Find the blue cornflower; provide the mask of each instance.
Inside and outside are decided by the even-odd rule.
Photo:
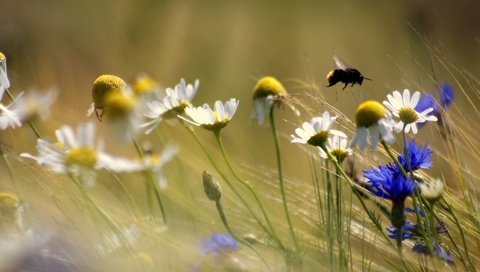
[[[441,121],[441,115],[442,111],[451,105],[453,101],[454,97],[454,92],[452,87],[449,84],[445,83],[439,87],[439,102],[437,103],[431,94],[427,93],[420,99],[415,109],[416,111],[420,112],[425,110],[429,108],[433,108],[432,115],[436,116]],[[421,127],[426,124],[426,122],[417,124],[418,127]]]
[[[402,240],[404,240],[412,238],[418,236],[418,233],[416,225],[415,225],[409,221],[406,221],[402,228]],[[396,227],[392,226],[388,227],[387,228],[388,233],[389,231],[388,237],[392,239],[396,239],[397,235],[397,231]]]
[[[210,255],[217,256],[227,255],[237,250],[238,249],[238,245],[235,239],[229,234],[225,234],[213,233],[212,235],[203,239],[200,246],[201,250],[204,254]]]
[[[424,169],[429,169],[432,165],[431,160],[432,151],[426,143],[421,150],[419,145],[418,147],[413,139],[408,145],[408,157],[411,168],[412,171],[417,170],[421,168]],[[398,159],[403,168],[408,172],[409,168],[404,155],[398,155]]]
[[[436,256],[442,259],[448,263],[453,263],[453,259],[449,252],[448,252],[441,246],[437,246],[435,242],[433,242],[433,256]],[[428,248],[424,241],[418,241],[414,246],[412,249],[413,252],[420,254],[426,255],[430,255]]]
[[[395,165],[391,164],[384,166],[381,165],[377,168],[373,168],[364,170],[364,176],[367,180],[370,186],[368,190],[373,194],[380,197],[391,200],[395,203],[398,202],[403,202],[412,193],[416,186],[415,182],[411,181],[411,177],[404,177],[402,173],[397,169]]]

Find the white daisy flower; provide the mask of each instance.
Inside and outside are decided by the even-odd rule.
[[[347,135],[344,133],[340,131],[339,131],[334,135],[330,135],[327,140],[326,148],[329,153],[333,156],[337,158],[338,162],[340,163],[347,157],[352,153],[350,148],[349,148]],[[329,158],[322,148],[319,147],[319,152],[321,157],[325,159]]]
[[[0,99],[1,101],[6,90],[10,87],[10,83],[8,78],[7,69],[7,62],[6,58],[4,54],[0,52]]]
[[[147,103],[147,110],[144,116],[152,120],[151,121],[141,125],[141,127],[149,127],[146,131],[147,134],[151,133],[162,120],[167,119],[174,118],[178,115],[183,113],[186,108],[191,106],[191,102],[197,92],[199,85],[199,80],[195,81],[194,85],[190,84],[187,85],[184,79],[182,78],[179,84],[176,85],[174,89],[168,87],[165,91],[165,96],[158,100]]]
[[[407,88],[403,92],[403,96],[399,91],[395,91],[391,94],[387,95],[388,101],[383,101],[383,103],[391,112],[394,116],[400,119],[394,126],[394,131],[399,132],[404,129],[407,134],[411,129],[414,134],[418,133],[417,123],[423,123],[427,121],[437,121],[437,117],[428,114],[432,112],[434,108],[428,108],[421,112],[417,112],[415,109],[420,99],[420,92],[414,92],[412,96],[410,96],[410,92]]]
[[[285,105],[289,107],[299,116],[299,113],[288,99],[289,95],[283,85],[275,78],[270,76],[266,76],[259,80],[254,88],[253,95],[253,107],[252,118],[258,120],[258,124],[262,124],[265,118],[269,115],[273,105],[281,106],[279,105]]]
[[[370,100],[360,104],[356,111],[355,118],[356,126],[356,130],[349,147],[355,147],[358,143],[361,151],[365,150],[367,138],[370,138],[371,145],[371,149],[375,150],[379,141],[384,141],[387,143],[393,143],[395,139],[392,133],[394,123],[388,110],[381,104],[376,101]]]
[[[218,131],[227,125],[234,115],[238,107],[239,101],[232,97],[231,99],[224,103],[223,105],[221,101],[216,101],[214,105],[213,111],[208,104],[205,104],[201,107],[189,107],[185,109],[185,113],[191,118],[191,120],[178,116],[188,122],[194,125],[199,126],[212,131]]]
[[[13,106],[14,102],[8,106],[4,106],[4,105],[0,103],[0,130],[4,130],[10,127],[11,128],[21,127],[22,123],[21,124],[20,119],[17,113],[9,109]]]
[[[50,113],[50,109],[53,103],[56,99],[58,92],[55,90],[50,90],[45,93],[41,93],[35,90],[32,90],[26,93],[22,92],[15,100],[15,102],[12,107],[12,111],[17,114],[20,120],[24,123],[32,120],[38,117],[40,120],[45,121],[49,117]]]
[[[295,131],[296,135],[292,134],[291,137],[292,138],[291,143],[309,144],[315,146],[320,146],[325,145],[330,134],[337,135],[342,135],[343,133],[339,131],[331,129],[332,126],[337,117],[337,116],[331,117],[328,111],[325,111],[321,117],[315,117],[310,120],[310,122],[304,122],[301,128],[297,128]]]
[[[167,185],[166,179],[163,173],[163,169],[164,165],[173,159],[177,152],[177,148],[173,146],[167,146],[162,152],[161,154],[146,154],[143,159],[144,165],[145,170],[151,171],[155,174],[158,185],[161,189],[166,189]]]
[[[103,169],[115,172],[139,171],[143,167],[137,163],[121,158],[116,158],[107,154],[102,151],[102,145],[95,143],[95,127],[93,123],[87,123],[79,126],[75,134],[72,128],[65,126],[56,131],[57,143],[52,143],[43,139],[37,139],[37,145],[38,157],[27,153],[22,153],[21,157],[34,159],[39,165],[43,165],[50,170],[57,173],[68,173],[80,177],[85,187],[89,187],[93,185],[96,174],[96,170]]]

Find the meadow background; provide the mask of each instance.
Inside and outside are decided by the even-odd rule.
[[[436,92],[436,83],[449,82],[456,91],[455,103],[448,112],[461,132],[454,142],[440,136],[435,126],[425,127],[416,138],[420,143],[428,142],[434,149],[432,176],[442,177],[455,201],[461,204],[467,191],[475,201],[474,205],[478,210],[479,154],[477,132],[480,127],[479,118],[480,2],[464,0],[458,1],[352,1],[91,1],[26,1],[4,0],[0,12],[0,50],[7,56],[9,76],[13,94],[34,87],[40,89],[56,88],[60,92],[48,122],[37,124],[42,134],[53,139],[53,130],[64,124],[74,125],[87,121],[86,112],[91,102],[92,83],[100,74],[114,74],[131,83],[138,72],[146,72],[163,86],[173,87],[183,77],[188,83],[200,78],[200,86],[194,106],[235,97],[241,102],[233,121],[222,132],[227,150],[238,171],[253,183],[283,232],[287,233],[277,191],[274,149],[268,125],[259,126],[250,119],[252,90],[257,80],[266,74],[277,77],[293,96],[304,103],[301,117],[297,118],[289,111],[277,111],[288,193],[295,224],[307,248],[315,248],[316,242],[309,243],[317,230],[314,220],[314,195],[311,191],[311,167],[305,149],[289,143],[289,135],[303,122],[327,109],[322,100],[338,109],[348,118],[353,119],[356,106],[365,99],[384,100],[388,92],[405,89]],[[204,195],[201,180],[202,170],[215,172],[186,130],[175,123],[161,123],[158,138],[142,136],[141,142],[150,142],[159,150],[168,143],[176,144],[179,154],[165,169],[169,185],[162,193],[170,221],[167,229],[144,221],[146,209],[142,175],[121,175],[120,179],[140,210],[133,211],[111,176],[103,172],[97,179],[97,183],[90,191],[121,225],[136,224],[141,234],[134,249],[150,254],[154,263],[152,271],[182,271],[206,258],[198,249],[198,241],[213,232],[225,232],[213,205]],[[0,140],[11,162],[16,182],[12,182],[5,165],[0,165],[1,190],[17,193],[24,204],[25,223],[51,231],[57,248],[68,249],[79,271],[140,271],[137,261],[118,262],[119,257],[101,258],[90,250],[105,234],[79,205],[81,196],[65,183],[68,179],[55,176],[18,157],[21,152],[35,153],[35,135],[26,127],[2,131]],[[325,89],[327,72],[334,68],[333,54],[374,80],[342,91],[340,85]],[[355,266],[351,270],[393,270],[397,268],[395,252],[362,245],[360,240],[353,246],[361,250],[375,264],[367,267]],[[243,234],[259,230],[225,188],[225,206],[233,228]],[[104,135],[107,151],[118,155],[135,156],[135,148],[112,140],[99,122],[98,128]],[[238,254],[250,271],[261,271],[265,268],[243,247]],[[222,161],[212,134],[198,130],[199,135],[218,161]],[[308,261],[303,269],[307,271],[328,270],[325,256],[319,253],[318,259]],[[268,261],[282,263],[282,257],[264,248]],[[465,212],[465,228],[474,224],[468,217],[476,212]],[[374,154],[367,153],[369,160],[382,160]],[[350,132],[354,127],[345,121],[343,125]],[[369,234],[368,242],[375,244],[374,234]],[[473,225],[477,232],[472,235],[478,239],[478,225]],[[474,262],[479,263],[478,254],[474,254]]]

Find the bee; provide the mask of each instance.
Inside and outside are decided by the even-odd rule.
[[[336,68],[328,73],[326,77],[329,84],[325,87],[330,87],[335,85],[336,83],[341,82],[345,84],[344,89],[351,83],[351,87],[357,84],[361,85],[364,79],[371,80],[370,78],[365,77],[356,69],[345,66],[338,58],[334,56],[334,60]]]

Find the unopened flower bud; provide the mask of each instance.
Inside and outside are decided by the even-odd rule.
[[[215,201],[219,201],[222,193],[220,185],[216,180],[215,181],[211,174],[204,170],[202,176],[203,180],[203,184],[205,193],[210,200]]]

